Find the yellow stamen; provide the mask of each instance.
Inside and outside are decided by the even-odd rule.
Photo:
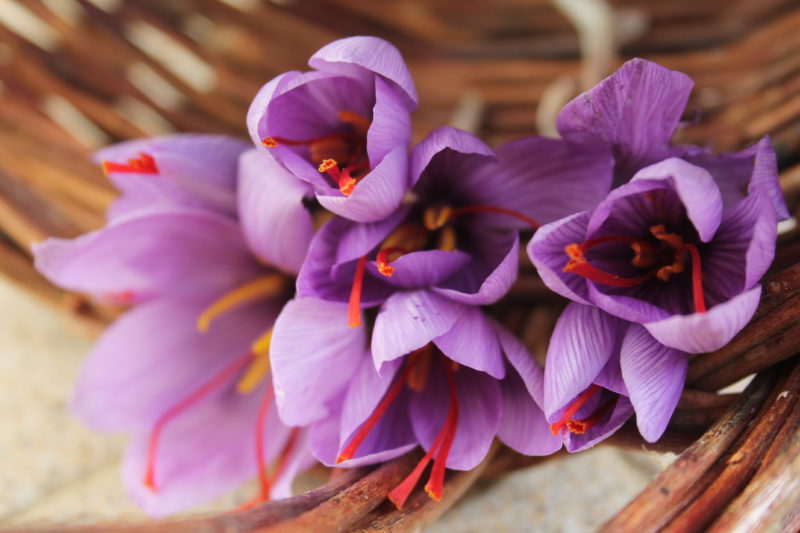
[[[209,306],[198,318],[196,326],[199,332],[203,333],[207,332],[212,321],[219,316],[233,308],[250,302],[254,300],[276,295],[284,288],[285,278],[278,274],[270,274],[247,283],[228,292]]]
[[[250,392],[262,382],[270,370],[269,351],[272,333],[272,329],[270,329],[255,341],[251,347],[254,358],[250,364],[242,377],[238,382],[236,387],[238,392],[242,394],[246,394]]]
[[[451,226],[444,226],[440,232],[438,246],[438,250],[448,251],[452,251],[456,250],[457,244],[457,238],[455,229]]]
[[[452,207],[448,206],[431,206],[426,208],[423,214],[423,222],[426,229],[433,231],[439,229],[451,218],[453,211]]]

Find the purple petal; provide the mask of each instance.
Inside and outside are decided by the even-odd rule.
[[[326,466],[339,466],[347,468],[352,468],[363,465],[385,462],[404,454],[417,446],[416,440],[412,443],[393,448],[389,448],[367,453],[337,465],[336,461],[341,448],[339,433],[340,429],[340,422],[341,406],[339,406],[332,415],[312,425],[310,429],[310,437],[309,442],[310,448],[315,457]],[[406,424],[408,424],[408,402],[404,403]],[[393,412],[383,416],[398,414]]]
[[[496,151],[498,163],[484,166],[477,172],[463,176],[473,188],[481,191],[484,205],[499,206],[522,213],[541,223],[547,223],[578,212],[593,208],[605,197],[611,188],[614,159],[608,146],[596,143],[577,145],[557,139],[538,137],[529,137],[500,146]],[[519,222],[512,218],[516,227],[521,227]]]
[[[261,144],[263,139],[269,136],[266,119],[269,106],[279,86],[284,86],[293,79],[301,75],[300,71],[291,71],[279,75],[271,80],[263,86],[256,95],[251,103],[247,113],[246,121],[249,133],[254,145],[264,151],[269,150]]]
[[[307,252],[309,244],[314,232],[313,221],[302,201],[311,194],[310,187],[287,172],[271,155],[252,149],[242,155],[240,162],[238,199],[242,228],[250,249],[264,261],[288,272],[295,273],[299,271]]]
[[[411,291],[401,291],[390,296],[383,304],[377,316],[372,336],[372,353],[376,369],[381,369],[383,363],[394,360],[422,347],[434,339],[449,331],[462,313],[463,307],[426,289]]]
[[[688,153],[682,154],[682,158],[709,171],[714,178],[721,191],[725,209],[729,208],[744,198],[748,194],[758,190],[766,191],[779,220],[786,219],[789,215],[778,179],[777,165],[775,152],[769,137],[764,137],[755,144],[741,151],[716,155],[709,150],[690,146],[683,148]]]
[[[502,416],[502,400],[499,382],[486,374],[462,367],[455,372],[458,400],[458,416],[456,432],[446,463],[447,467],[456,470],[470,470],[479,464],[486,455],[497,432]],[[450,402],[450,395],[446,377],[439,363],[433,360],[430,368],[425,389],[412,397],[410,409],[412,423],[416,437],[426,451],[433,445],[445,422]]]
[[[97,162],[108,161],[123,163],[144,153],[154,159],[159,174],[110,173],[109,178],[123,194],[113,205],[109,214],[111,221],[140,210],[151,210],[157,207],[197,207],[227,214],[235,214],[236,169],[239,155],[247,149],[247,143],[235,138],[214,135],[180,134],[125,142],[110,146],[95,153],[93,157]]]
[[[293,483],[298,474],[304,472],[313,466],[318,462],[310,452],[309,431],[305,428],[302,429],[294,428],[299,434],[293,448],[284,466],[281,470],[271,486],[270,495],[270,499],[280,499],[294,496]],[[268,443],[270,439],[268,435],[265,439]]]
[[[365,346],[366,342],[364,327],[350,328],[346,324],[347,305],[308,298],[297,298],[287,303],[275,323],[271,343],[270,354],[277,405],[283,422],[293,426],[305,425],[330,415],[331,403],[337,396],[342,394],[354,371],[368,355]]]
[[[713,307],[704,313],[695,313],[688,315],[675,315],[659,321],[644,324],[651,335],[664,345],[689,353],[702,353],[715,351],[728,343],[751,319],[758,305],[761,292],[761,285],[740,294],[729,300]]]
[[[395,269],[391,276],[387,277],[379,273],[375,262],[371,262],[369,272],[392,286],[411,289],[429,287],[441,282],[460,270],[470,262],[471,257],[468,253],[460,251],[424,250],[403,255],[390,263]]]
[[[380,78],[375,79],[375,94],[376,100],[372,112],[372,123],[369,128],[367,138],[367,151],[372,167],[376,166],[387,154],[397,147],[407,148],[410,142],[411,130],[411,123],[409,111],[406,105],[406,100],[387,82]]]
[[[441,127],[432,131],[418,144],[412,149],[410,169],[411,185],[415,185],[432,162],[434,157],[447,151],[453,152],[453,158],[463,154],[486,156],[488,162],[494,159],[494,154],[490,148],[478,138],[467,132],[450,127]],[[448,164],[446,170],[456,175],[452,178],[457,179],[469,172],[469,168],[461,168],[457,165]]]
[[[492,261],[474,261],[472,267],[466,267],[460,275],[453,276],[432,289],[454,301],[470,305],[490,305],[505,296],[517,277],[519,260],[519,239],[517,233],[513,231],[507,232],[488,232],[481,236],[480,242],[475,244],[484,250],[473,251],[473,255],[479,258],[486,258]],[[500,257],[500,262],[493,263]]]
[[[557,123],[558,131],[564,139],[580,143],[593,140],[602,140],[614,144],[618,155],[618,170],[623,180],[629,178],[638,168],[663,158],[666,154],[667,145],[680,119],[693,85],[691,79],[684,74],[667,69],[655,63],[637,58],[627,62],[614,73],[587,92],[579,96],[565,106],[558,116]]]
[[[357,431],[373,412],[394,380],[401,362],[388,363],[381,375],[377,374],[370,360],[366,357],[360,368],[352,377],[342,409],[342,416],[340,424],[340,451],[346,447]],[[339,466],[350,467],[374,463],[378,454],[382,457],[388,452],[395,453],[399,450],[406,450],[417,445],[408,414],[409,408],[409,392],[405,386],[387,409],[359,447],[353,459],[342,462]]]
[[[392,82],[401,90],[407,100],[407,106],[410,111],[417,106],[417,95],[412,78],[398,50],[392,45],[386,41],[375,37],[365,36],[356,36],[338,40],[328,44],[316,52],[309,60],[309,65],[313,68],[321,70],[354,76],[360,76],[359,67],[380,75]]]
[[[777,235],[777,224],[775,212],[766,191],[757,190],[725,212],[719,229],[713,241],[703,254],[702,265],[705,293],[711,296],[717,302],[726,300],[754,286],[766,272],[774,258]]]
[[[271,326],[277,313],[276,304],[262,303],[234,309],[216,318],[207,334],[198,333],[195,321],[211,301],[165,299],[146,303],[131,310],[109,327],[90,354],[77,381],[72,409],[88,425],[94,429],[104,431],[149,432],[159,416],[218,374],[237,358],[248,352],[252,343]]]
[[[461,364],[476,370],[485,372],[497,379],[502,379],[506,374],[500,346],[494,326],[479,307],[463,305],[458,318],[449,331],[433,340],[434,344],[449,358]]]
[[[769,137],[763,137],[756,145],[753,172],[748,188],[748,193],[752,193],[759,189],[765,190],[768,194],[770,198],[778,220],[788,219],[790,215],[787,208],[781,187],[779,183],[776,156],[774,148]]]
[[[722,199],[720,191],[711,175],[704,169],[677,158],[670,158],[640,170],[632,180],[669,180],[687,212],[687,216],[693,224],[702,240],[707,243],[713,236],[720,223],[722,214]]]
[[[320,228],[312,240],[305,260],[298,275],[297,284],[297,292],[299,296],[308,296],[336,302],[348,302],[353,282],[357,259],[368,252],[384,239],[393,226],[389,225],[393,220],[377,224],[357,224],[342,218],[334,218]],[[362,308],[375,305],[385,300],[392,291],[392,287],[383,280],[372,276],[364,276],[361,300]],[[350,255],[355,255],[351,260]]]
[[[651,336],[644,327],[634,323],[628,330],[622,344],[620,359],[622,375],[629,393],[630,400],[636,412],[638,429],[647,442],[654,442],[661,437],[674,411],[683,388],[687,372],[688,362],[686,355],[680,351],[664,346]]]
[[[494,330],[499,340],[505,356],[513,369],[522,379],[527,389],[530,396],[540,405],[543,399],[543,372],[532,356],[521,342],[512,334],[499,324],[493,323]]]
[[[390,215],[399,207],[408,187],[408,162],[407,149],[404,144],[396,147],[390,152],[363,178],[356,185],[352,193],[348,196],[344,196],[336,189],[332,195],[317,193],[317,199],[323,207],[334,213],[354,221],[363,223],[381,221]]]
[[[156,457],[156,483],[158,491],[154,492],[143,484],[147,465],[149,434],[135,435],[126,452],[123,465],[123,481],[127,491],[134,501],[153,517],[162,517],[210,500],[232,489],[256,475],[258,468],[255,460],[253,432],[259,407],[259,397],[265,389],[266,384],[247,396],[230,391],[226,397],[215,401],[203,401],[169,423],[160,439]],[[276,456],[288,433],[287,428],[281,424],[273,412],[266,424],[269,432],[266,441],[272,445],[265,455],[270,459]]]
[[[209,212],[185,210],[174,210],[170,212],[150,214],[142,213],[125,218],[98,231],[90,233],[73,240],[52,239],[33,246],[37,269],[57,285],[73,290],[91,293],[102,299],[113,300],[124,293],[126,301],[137,301],[161,295],[185,296],[216,295],[248,281],[264,273],[244,243],[241,230],[236,223],[224,217]]]
[[[615,432],[630,418],[634,411],[630,401],[627,397],[619,397],[608,419],[599,423],[584,434],[569,434],[565,443],[565,448],[572,453],[583,451],[592,447],[611,435]]]
[[[593,283],[588,283],[589,300],[595,305],[612,315],[628,321],[640,323],[649,322],[663,319],[670,316],[671,312],[650,301],[638,297],[621,294],[608,294],[602,291]],[[671,291],[670,295],[678,298],[683,294],[678,291]],[[669,293],[669,287],[658,287],[663,291]]]
[[[595,307],[574,303],[568,305],[559,318],[550,340],[544,374],[544,410],[548,417],[561,408],[592,384],[609,359],[619,348],[625,326],[624,322]]]
[[[552,434],[543,412],[533,399],[520,376],[513,372],[509,372],[501,387],[503,406],[503,414],[498,431],[498,437],[506,444],[515,450],[526,455],[542,456],[552,454],[562,446],[562,440],[560,436]]]
[[[586,228],[592,214],[591,210],[582,213],[578,213],[546,225],[537,230],[528,246],[528,255],[536,268],[542,280],[549,288],[557,293],[578,303],[589,305],[587,284],[586,280],[579,276],[563,271],[569,259],[565,251],[565,247],[574,243],[583,243],[586,239]]]

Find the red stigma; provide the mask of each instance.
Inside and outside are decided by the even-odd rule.
[[[158,170],[154,158],[145,153],[139,153],[137,158],[129,158],[126,163],[119,163],[106,160],[102,161],[102,167],[104,174],[108,175],[112,173],[127,173],[150,174],[158,174]]]
[[[456,433],[459,413],[458,400],[458,392],[452,362],[442,356],[441,360],[444,365],[448,383],[449,395],[449,401],[448,412],[444,424],[432,446],[410,474],[398,485],[387,494],[387,498],[394,503],[398,510],[402,509],[430,460],[436,455],[429,479],[424,488],[429,497],[437,501],[441,500],[443,489],[447,459]]]
[[[361,316],[360,305],[363,288],[363,282],[367,258],[366,256],[362,256],[357,263],[352,286],[348,306],[348,325],[352,328],[357,327],[361,325]]]
[[[402,371],[396,375],[390,387],[385,394],[370,416],[362,425],[348,444],[337,457],[336,463],[339,464],[347,460],[352,459],[365,439],[381,418],[394,400],[400,392],[416,362],[416,359],[409,359]]]
[[[557,435],[565,425],[569,430],[570,428],[568,424],[585,403],[596,393],[601,390],[601,387],[595,384],[593,384],[588,388],[575,399],[563,413],[561,418],[557,422],[550,425],[550,428],[553,435]]]
[[[156,475],[156,462],[159,442],[161,434],[164,428],[171,420],[202,399],[211,392],[229,381],[248,364],[253,357],[253,353],[247,352],[233,361],[205,383],[170,408],[157,419],[151,432],[148,449],[145,474],[143,484],[153,492],[157,492]]]
[[[498,206],[484,205],[472,205],[455,208],[451,211],[450,218],[451,218],[461,215],[473,213],[490,213],[506,215],[517,219],[527,224],[530,228],[534,230],[538,229],[541,225],[538,221],[520,212],[510,209]]]
[[[692,277],[693,301],[696,312],[701,313],[707,312],[704,296],[702,282],[703,277],[700,253],[697,247],[693,244],[686,244],[685,249],[689,251],[692,264]]]
[[[255,430],[255,444],[256,460],[258,471],[258,475],[260,490],[260,502],[269,499],[272,484],[268,474],[266,460],[264,454],[264,435],[267,415],[273,399],[272,387],[268,385],[263,396],[258,412]]]

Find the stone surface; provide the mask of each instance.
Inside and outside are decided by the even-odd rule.
[[[119,465],[124,443],[124,437],[93,434],[72,417],[68,408],[72,385],[91,342],[60,313],[0,277],[0,308],[4,310],[0,328],[0,441],[0,526],[60,521],[87,523],[97,521],[143,519],[143,515],[126,497],[119,479]],[[474,491],[428,530],[437,533],[500,531],[524,531],[578,533],[591,531],[620,508],[647,483],[658,467],[644,454],[600,448],[585,453],[551,461],[543,465],[513,474],[489,487]],[[254,494],[256,487],[252,484],[201,509],[204,511],[230,509]]]

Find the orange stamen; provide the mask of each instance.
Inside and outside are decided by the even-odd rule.
[[[348,313],[348,325],[352,328],[357,327],[361,325],[361,318],[360,305],[363,286],[363,282],[366,265],[367,257],[366,255],[360,258],[357,263],[349,300]]]
[[[576,399],[564,412],[558,421],[550,425],[550,428],[553,435],[557,435],[562,428],[570,421],[585,403],[596,393],[601,390],[601,387],[595,384],[593,384],[576,398]]]
[[[453,217],[465,214],[474,213],[491,213],[507,215],[518,219],[530,226],[534,230],[539,228],[541,225],[538,221],[524,214],[514,210],[497,206],[481,205],[473,205],[454,208],[450,216]]]
[[[186,397],[170,408],[156,420],[151,433],[149,442],[146,471],[143,482],[152,492],[157,492],[156,478],[156,461],[159,441],[162,431],[167,423],[217,388],[229,381],[246,366],[253,356],[249,351],[233,361],[221,371],[206,382]]]
[[[149,155],[145,153],[139,153],[137,158],[129,158],[126,163],[119,163],[106,160],[102,161],[102,167],[104,174],[117,173],[126,173],[157,174],[159,172],[154,159]]]
[[[405,248],[397,246],[392,246],[381,249],[376,256],[376,261],[379,272],[383,275],[389,277],[393,275],[395,268],[389,264],[390,262],[390,256],[398,254],[402,255],[409,252]]]
[[[370,432],[375,426],[397,396],[400,392],[409,374],[414,366],[415,360],[409,359],[404,369],[395,376],[392,384],[372,413],[359,429],[348,444],[337,457],[336,462],[338,464],[350,459],[357,453],[358,449]]]
[[[703,278],[700,254],[698,248],[693,244],[686,244],[685,248],[689,251],[692,264],[692,277],[693,301],[696,312],[701,313],[707,312],[703,290],[702,280]]]

